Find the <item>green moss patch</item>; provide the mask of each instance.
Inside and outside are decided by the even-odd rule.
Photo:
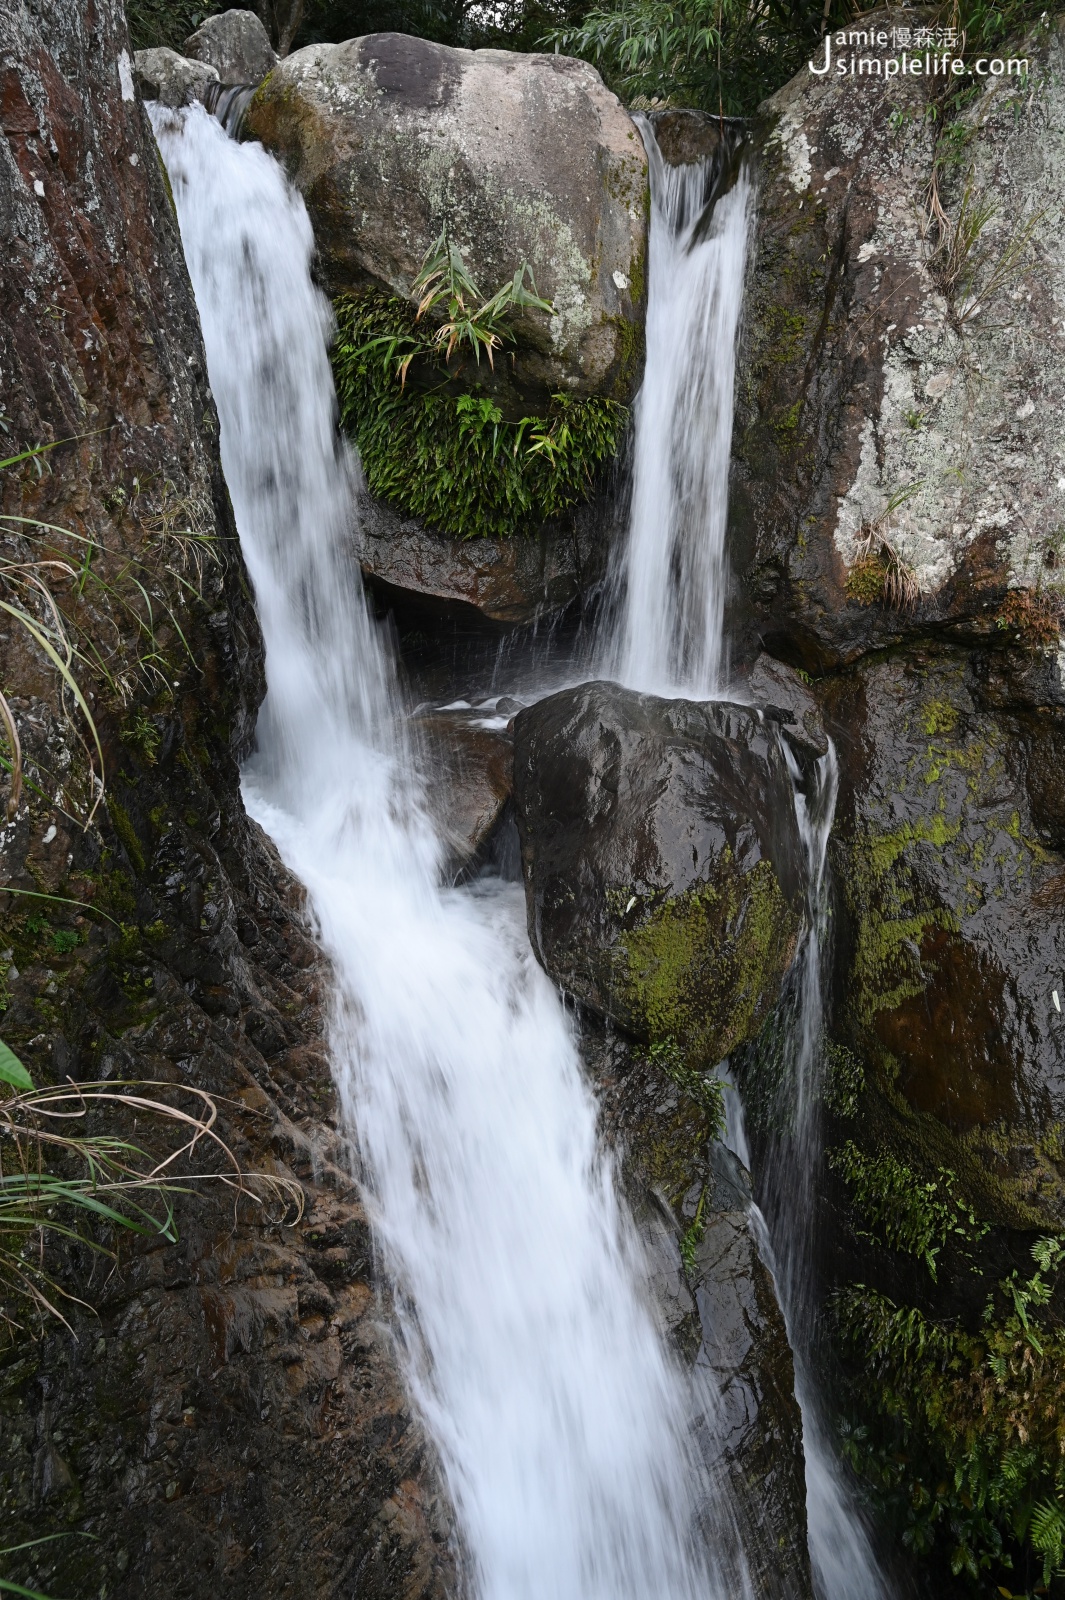
[[[627,420],[627,407],[601,396],[583,400],[556,393],[547,414],[507,422],[489,392],[455,393],[444,362],[423,358],[415,375],[402,382],[396,342],[409,341],[416,331],[414,307],[397,298],[373,292],[339,297],[334,304],[339,332],[331,357],[344,430],[357,444],[370,491],[450,536],[503,538],[530,531],[590,497],[602,472],[616,454]]]
[[[614,954],[614,988],[636,1032],[653,1042],[674,1042],[692,1067],[712,1066],[754,1033],[764,1013],[777,999],[780,982],[794,952],[799,919],[785,898],[770,862],[763,860],[746,876],[739,872],[730,853],[725,852],[716,881],[665,902],[637,929],[622,936]]]

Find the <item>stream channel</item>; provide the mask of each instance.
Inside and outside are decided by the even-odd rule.
[[[649,1302],[650,1263],[620,1188],[614,1158],[598,1141],[596,1101],[580,1065],[574,1019],[529,947],[521,883],[490,873],[453,888],[426,796],[434,775],[420,769],[389,635],[371,618],[349,543],[357,465],[339,439],[328,351],[332,313],[311,279],[312,230],[302,201],[261,146],[237,144],[200,107],[152,116],[173,189],[220,419],[223,463],[265,639],[267,690],[243,784],[246,805],[307,889],[311,921],[335,975],[330,1034],[333,1072],[389,1280],[409,1387],[439,1454],[460,1531],[462,1564],[471,1597],[492,1600],[758,1600],[729,1483],[703,1462],[690,1420],[715,1408],[667,1347]],[[711,165],[668,169],[644,123],[651,163],[652,211],[646,377],[636,405],[631,521],[594,633],[518,661],[500,658],[490,694],[458,682],[450,690],[491,719],[504,692],[527,704],[564,683],[605,676],[642,691],[705,700],[728,690],[725,539],[734,360],[756,186],[742,161],[733,185],[717,199]],[[792,761],[809,880],[807,924],[786,994],[795,1136],[781,1149],[750,1224],[777,1285],[792,1342],[804,1428],[811,1557],[819,1600],[875,1600],[888,1595],[821,1412],[814,1379],[808,1199],[818,1153],[817,1098],[827,843],[836,791],[833,751],[805,783]],[[746,1157],[741,1109],[731,1092],[728,1139]]]

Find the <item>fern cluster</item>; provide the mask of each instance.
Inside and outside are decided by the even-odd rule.
[[[988,1224],[978,1222],[971,1207],[957,1192],[955,1174],[941,1167],[935,1179],[922,1182],[910,1167],[889,1153],[873,1157],[865,1154],[850,1140],[840,1148],[828,1153],[828,1164],[841,1175],[849,1188],[855,1208],[874,1232],[859,1230],[858,1237],[876,1238],[891,1248],[919,1257],[935,1281],[938,1255],[948,1241],[973,1243],[987,1234]]]
[[[503,537],[530,531],[589,497],[597,478],[616,453],[629,415],[623,404],[601,397],[577,400],[565,394],[553,395],[549,414],[507,422],[489,393],[450,393],[449,376],[430,329],[421,329],[412,306],[397,298],[374,292],[335,301],[338,335],[331,354],[343,428],[358,446],[369,488],[374,494],[412,513],[442,533],[458,538]],[[412,350],[430,383],[406,381]]]
[[[1033,1580],[1046,1587],[1065,1566],[1065,1333],[1040,1326],[1038,1311],[1048,1303],[1065,1247],[1059,1239],[1042,1239],[1032,1248],[1037,1270],[1023,1281],[1016,1272],[997,1287],[977,1333],[946,1327],[860,1283],[838,1292],[834,1307],[843,1347],[854,1356],[859,1374],[851,1382],[853,1407],[870,1420],[845,1432],[844,1446],[853,1466],[872,1482],[901,1522],[903,1542],[918,1555],[945,1546],[952,1572],[975,1580],[992,1568],[1011,1570],[1019,1548],[1025,1590]]]

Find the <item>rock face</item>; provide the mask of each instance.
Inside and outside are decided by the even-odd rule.
[[[816,76],[804,71],[764,106],[758,232],[738,379],[733,502],[737,562],[763,638],[789,658],[818,671],[893,640],[935,632],[964,642],[985,637],[1001,619],[1009,585],[1030,595],[1037,618],[1052,618],[1062,582],[1060,538],[1065,452],[1057,422],[1065,396],[1065,344],[1060,333],[1065,274],[1060,248],[1061,196],[1065,179],[1065,33],[1060,19],[1043,24],[1004,53],[1029,60],[1034,92],[1015,76],[972,80],[979,90],[950,130],[951,159],[935,143],[940,122],[926,112],[935,79]],[[940,231],[926,220],[934,165],[945,222]]]
[[[419,519],[375,498],[364,487],[359,496],[354,542],[362,573],[370,588],[385,601],[396,599],[444,616],[464,616],[497,628],[523,627],[556,615],[589,596],[605,577],[611,536],[620,512],[609,491],[587,505],[577,507],[564,521],[548,525],[535,537],[452,539],[426,527]]]
[[[335,45],[310,46],[286,58],[259,90],[246,114],[242,136],[257,138],[282,159],[307,201],[319,250],[322,281],[331,293],[375,285],[405,298],[427,252],[444,228],[463,249],[474,279],[486,294],[494,293],[526,261],[533,270],[538,292],[554,304],[554,316],[529,311],[519,318],[510,378],[528,405],[541,407],[553,391],[629,399],[640,376],[647,214],[646,156],[634,124],[591,66],[565,57],[456,49],[387,32]]]
[[[1062,1226],[1065,1213],[1058,1130],[1065,1112],[1065,1020],[1053,1003],[1065,990],[1065,881],[1059,799],[1047,804],[1046,767],[1062,749],[1043,719],[1002,709],[1003,689],[986,657],[927,652],[863,664],[853,678],[834,685],[827,699],[829,725],[842,746],[863,751],[862,767],[845,775],[833,854],[844,918],[836,936],[846,1044],[866,1066],[860,1137],[877,1138],[922,1172],[942,1165],[956,1172],[984,1218],[1012,1228]]]
[[[263,23],[255,13],[247,10],[233,9],[206,19],[184,43],[183,52],[186,57],[213,67],[223,85],[259,84],[279,61]]]
[[[755,1594],[768,1600],[796,1600],[812,1594],[806,1536],[806,1502],[801,1414],[795,1396],[792,1356],[772,1277],[761,1258],[752,1227],[750,1177],[733,1153],[718,1141],[710,1149],[710,1180],[704,1205],[705,1232],[695,1248],[691,1279],[701,1331],[701,1344],[695,1367],[710,1374],[720,1405],[708,1416],[705,1437],[718,1469],[736,1489]]]
[[[217,90],[222,87],[217,70],[211,64],[190,60],[165,46],[137,52],[133,62],[137,89],[144,100],[156,100],[168,108],[176,109],[196,101],[205,101],[212,89]]]
[[[749,1177],[732,1152],[716,1139],[706,1108],[665,1071],[661,1059],[606,1034],[585,1016],[581,1047],[599,1094],[604,1135],[620,1154],[623,1177],[651,1269],[650,1292],[664,1332],[693,1376],[697,1407],[704,1406],[695,1431],[706,1471],[727,1481],[729,1503],[734,1506],[755,1593],[766,1600],[807,1600],[811,1593],[801,1415],[795,1398],[792,1357],[773,1282],[759,1254],[752,1230]],[[719,1533],[714,1544],[723,1559]]]
[[[9,620],[0,641],[0,680],[18,725],[29,781],[0,841],[0,882],[56,901],[0,896],[5,1039],[39,1081],[135,1078],[195,1086],[222,1097],[218,1129],[245,1166],[299,1178],[307,1207],[299,1226],[203,1194],[178,1197],[179,1245],[128,1248],[102,1273],[79,1246],[56,1245],[46,1263],[65,1286],[97,1307],[98,1317],[67,1303],[77,1341],[55,1323],[0,1350],[0,1501],[5,1547],[54,1533],[91,1532],[5,1556],[4,1579],[55,1594],[138,1596],[211,1590],[242,1600],[268,1591],[298,1596],[437,1597],[454,1591],[449,1517],[423,1435],[409,1411],[374,1276],[369,1228],[336,1127],[320,1005],[327,976],[300,925],[300,896],[240,804],[236,756],[247,744],[261,688],[261,652],[217,455],[217,424],[180,243],[145,113],[135,97],[122,5],[56,3],[0,11],[3,111],[0,145],[0,355],[8,437],[23,446],[72,439],[33,464],[0,473],[0,513],[39,518],[93,543],[81,586],[53,579],[56,603],[76,636],[106,647],[109,677],[78,667],[101,736],[105,797],[87,821],[94,790],[85,755],[61,709],[55,673],[24,630]],[[39,559],[45,547],[31,526],[0,521],[6,561]],[[82,569],[85,545],[51,532],[47,554]],[[154,625],[140,607],[140,584],[152,597]]]
[[[746,707],[661,700],[602,682],[547,697],[515,718],[515,797],[533,945],[547,969],[570,992],[647,1043],[673,1044],[697,1067],[711,1067],[755,1031],[775,999],[794,950],[799,921],[800,855],[790,783],[775,728]]]

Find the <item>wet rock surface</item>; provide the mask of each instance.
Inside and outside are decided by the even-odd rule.
[[[941,1164],[959,1175],[983,1217],[1006,1227],[1060,1226],[1065,1213],[1058,1139],[1065,1106],[1065,1020],[1053,1004],[1065,970],[1065,867],[1051,817],[1043,808],[1048,721],[1006,714],[988,703],[987,684],[996,680],[985,657],[930,651],[865,664],[826,695],[828,726],[848,754],[832,851],[842,917],[835,942],[846,1043],[866,1065],[866,1100],[856,1112],[863,1136],[876,1137],[922,1172]]]
[[[486,850],[508,813],[513,789],[513,740],[505,727],[481,725],[488,720],[499,724],[504,718],[473,717],[467,712],[423,712],[412,719],[411,727],[427,778],[427,800],[436,817],[454,866],[467,866]]]
[[[780,655],[817,671],[871,648],[930,632],[980,639],[1006,615],[1007,589],[1019,588],[1052,626],[1061,591],[1059,537],[1065,457],[1056,423],[1065,390],[1065,350],[1058,312],[1065,288],[1059,243],[1065,147],[1062,23],[1056,19],[1004,48],[1004,54],[1030,59],[1028,78],[986,78],[949,129],[950,159],[937,159],[938,120],[926,110],[936,81],[920,77],[816,78],[805,70],[766,104],[761,131],[759,220],[737,384],[733,516],[737,565],[760,633]],[[945,222],[941,231],[929,220],[927,199],[934,163]],[[987,212],[968,251],[950,246],[978,210]]]
[[[646,240],[646,156],[632,120],[589,65],[561,56],[459,50],[398,34],[379,33],[337,45],[312,45],[286,58],[262,87],[247,111],[242,136],[258,138],[282,160],[307,201],[318,247],[322,280],[330,293],[375,286],[405,298],[429,249],[445,227],[464,250],[473,278],[490,295],[527,261],[540,295],[554,303],[554,316],[529,310],[517,320],[513,362],[507,361],[508,380],[528,404],[542,408],[553,391],[629,399],[640,375]]]
[[[656,1060],[585,1017],[581,1048],[599,1095],[604,1136],[616,1150],[650,1266],[650,1289],[663,1331],[692,1372],[703,1409],[696,1428],[700,1451],[709,1473],[728,1479],[756,1592],[773,1600],[804,1600],[811,1594],[801,1416],[795,1399],[792,1357],[773,1282],[760,1256],[752,1229],[749,1177],[735,1156],[716,1138],[704,1106],[693,1100]],[[690,1252],[687,1269],[681,1252],[684,1239]]]
[[[461,617],[496,628],[526,627],[555,616],[590,597],[605,576],[610,540],[617,530],[620,510],[609,492],[532,536],[518,535],[504,539],[453,539],[432,530],[417,518],[361,490],[353,544],[365,581],[384,602],[394,598],[442,617]]]
[[[298,1226],[212,1189],[178,1198],[178,1245],[124,1244],[113,1268],[71,1242],[50,1249],[45,1264],[98,1312],[66,1304],[77,1339],[53,1323],[8,1344],[0,1357],[0,1475],[5,1543],[87,1531],[9,1558],[4,1577],[58,1594],[192,1594],[420,1597],[453,1592],[449,1515],[422,1431],[409,1412],[348,1150],[338,1135],[320,1011],[328,975],[302,927],[301,896],[240,804],[236,757],[247,745],[261,689],[261,648],[217,457],[217,428],[192,296],[152,137],[135,92],[122,7],[105,0],[92,13],[63,0],[39,12],[8,8],[0,17],[5,99],[0,154],[0,354],[11,437],[28,445],[73,439],[32,466],[2,475],[2,511],[44,520],[96,546],[83,589],[54,580],[58,608],[107,650],[108,677],[86,669],[84,683],[101,738],[107,785],[93,816],[86,753],[61,712],[54,671],[23,629],[9,625],[0,642],[1,679],[18,723],[29,782],[0,839],[3,884],[38,898],[2,897],[3,1036],[38,1081],[134,1078],[198,1087],[219,1098],[219,1131],[244,1167],[297,1179],[306,1204]],[[2,524],[6,556],[32,560],[42,549],[29,525]],[[85,545],[53,531],[52,553],[81,566]],[[130,572],[155,599],[151,634]]]
[[[708,1372],[720,1398],[704,1424],[704,1451],[735,1487],[756,1593],[770,1600],[787,1600],[812,1594],[806,1538],[806,1493],[801,1416],[794,1392],[794,1369],[784,1321],[771,1275],[761,1257],[754,1231],[749,1175],[732,1152],[718,1141],[709,1149],[710,1180],[702,1218],[706,1229],[695,1249],[691,1280],[702,1337],[696,1368]]]
[[[699,1066],[711,1067],[756,1030],[775,999],[794,950],[799,923],[800,857],[790,782],[775,727],[742,706],[662,700],[605,683],[592,683],[548,697],[515,718],[515,799],[526,887],[530,936],[541,961],[566,990],[648,1043],[671,1041]]]

